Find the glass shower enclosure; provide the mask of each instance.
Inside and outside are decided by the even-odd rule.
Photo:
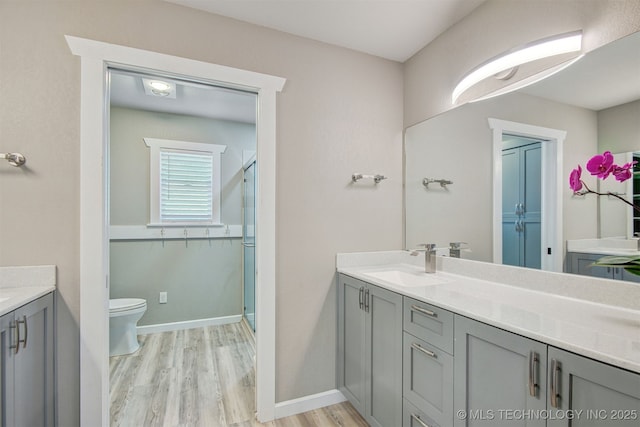
[[[251,327],[254,331],[256,330],[255,317],[255,240],[256,213],[255,209],[256,203],[256,161],[254,160],[245,165],[244,169],[243,222],[243,292],[244,316]]]

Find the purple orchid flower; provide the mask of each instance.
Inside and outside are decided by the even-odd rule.
[[[577,169],[574,169],[571,173],[569,179],[570,188],[575,192],[579,191],[582,189],[583,185],[581,180],[581,176],[582,168],[578,165]]]
[[[611,172],[617,181],[623,182],[629,179],[633,176],[633,170],[632,172],[633,165],[637,163],[635,160],[634,162],[628,163],[622,166],[614,165]]]
[[[614,159],[612,153],[609,151],[605,151],[602,155],[599,154],[594,156],[587,162],[586,166],[587,170],[592,174],[590,175],[596,175],[598,178],[603,179],[607,178],[613,171],[614,164],[613,163]]]

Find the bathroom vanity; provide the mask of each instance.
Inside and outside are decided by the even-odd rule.
[[[55,266],[39,266],[35,267],[0,267],[0,424],[8,426],[55,426],[54,385],[54,331],[53,320],[54,316]]]
[[[567,241],[567,245],[566,264],[565,271],[569,273],[618,280],[630,281],[640,283],[640,276],[629,273],[622,268],[595,266],[591,264],[601,258],[607,256],[640,256],[640,252],[637,239],[583,239],[581,240],[571,240]]]
[[[417,427],[485,425],[567,426],[572,418],[596,425],[636,426],[640,421],[640,285],[440,257],[436,274],[426,274],[419,260],[400,252],[338,255],[338,387],[371,425]]]

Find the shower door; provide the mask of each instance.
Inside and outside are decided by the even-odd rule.
[[[244,186],[243,209],[244,213],[243,226],[243,263],[244,267],[243,276],[243,282],[244,316],[254,331],[256,330],[255,319],[255,217],[256,172],[255,174],[256,162],[254,161],[244,169]]]

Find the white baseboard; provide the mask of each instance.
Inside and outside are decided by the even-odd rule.
[[[242,316],[240,315],[229,316],[185,321],[166,323],[162,324],[146,325],[137,327],[137,333],[141,335],[171,331],[188,329],[209,326],[220,325],[241,322]]]
[[[277,419],[306,412],[346,401],[346,399],[342,393],[339,390],[335,389],[290,400],[278,403],[275,406],[275,418]]]

